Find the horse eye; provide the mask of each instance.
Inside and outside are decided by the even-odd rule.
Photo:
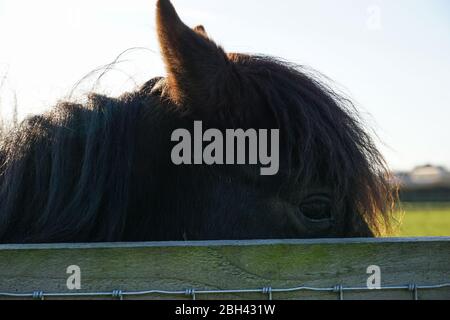
[[[332,218],[331,217],[331,201],[329,197],[325,195],[312,195],[303,200],[299,207],[300,211],[305,217],[309,219],[318,221]]]

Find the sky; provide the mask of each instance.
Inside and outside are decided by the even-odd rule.
[[[428,164],[443,165],[450,169],[450,2],[446,0],[234,0],[221,1],[201,0],[172,0],[182,18],[191,27],[203,23],[209,35],[228,51],[273,55],[318,70],[332,80],[337,88],[352,98],[367,124],[376,133],[377,143],[393,170],[409,170],[418,165]],[[90,90],[115,95],[135,88],[146,80],[165,73],[155,34],[155,0],[0,0],[0,86],[0,112],[6,118],[11,117],[11,103],[16,100],[20,118],[47,110],[59,100],[80,98]],[[94,71],[112,62],[124,51],[117,65],[97,81],[102,71]]]

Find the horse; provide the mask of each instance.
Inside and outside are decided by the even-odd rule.
[[[169,0],[158,0],[156,8],[157,34],[167,74],[150,80],[135,91],[115,98],[91,92],[86,103],[60,102],[47,112],[29,117],[0,139],[0,243],[12,243],[176,241],[363,237],[374,237],[386,234],[391,228],[395,193],[388,167],[352,102],[305,68],[270,56],[227,52],[210,37],[203,26],[191,28],[184,24]],[[194,121],[201,121],[205,128],[215,128],[223,133],[228,129],[256,129],[279,130],[279,169],[275,175],[261,175],[258,166],[250,164],[218,165],[178,165],[171,162],[172,133],[180,127],[192,133]]]

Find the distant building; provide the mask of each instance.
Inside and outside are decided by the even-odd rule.
[[[399,172],[395,173],[395,182],[399,184],[400,188],[400,198],[405,201],[450,201],[450,172],[443,167],[430,165],[415,167],[411,172]]]

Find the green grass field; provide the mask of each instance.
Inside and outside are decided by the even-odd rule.
[[[425,236],[450,236],[450,203],[438,203],[434,204],[428,203],[420,203],[416,204],[410,203],[405,203],[403,206],[404,215],[398,236],[406,237]]]

